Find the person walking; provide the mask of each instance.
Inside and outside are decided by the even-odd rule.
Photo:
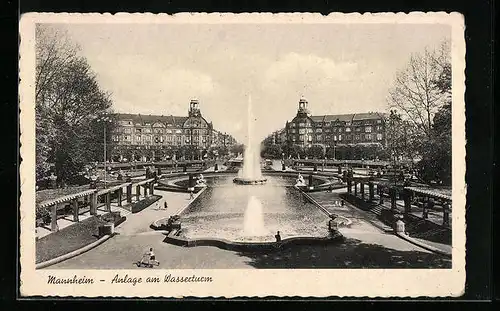
[[[165,201],[163,205],[165,210],[167,210],[168,206],[167,202]]]
[[[194,195],[193,191],[190,191],[190,199],[191,201],[194,197]]]

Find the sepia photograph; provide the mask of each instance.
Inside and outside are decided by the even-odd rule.
[[[21,141],[30,142],[23,145],[21,217],[22,275],[36,274],[47,293],[62,290],[63,285],[88,286],[89,295],[113,294],[112,284],[137,297],[153,283],[184,284],[178,295],[228,293],[264,295],[278,294],[268,286],[288,287],[284,293],[311,294],[306,284],[333,282],[337,272],[351,289],[364,279],[368,285],[353,289],[364,296],[385,281],[405,292],[405,296],[446,292],[457,295],[463,290],[465,277],[465,180],[464,29],[460,15],[422,13],[418,15],[339,15],[329,16],[292,14],[280,19],[272,14],[155,16],[129,15],[40,14],[27,17],[21,39],[26,46],[20,60],[26,83],[21,89]],[[312,280],[296,287],[279,280],[283,274],[293,281],[295,273],[309,271]],[[247,274],[256,276],[247,283],[235,280]],[[414,284],[415,292],[405,289],[405,280]],[[343,293],[331,287],[323,290],[333,295]]]

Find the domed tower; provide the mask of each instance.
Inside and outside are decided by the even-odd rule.
[[[310,116],[310,112],[308,108],[308,103],[307,99],[303,96],[301,96],[298,107],[297,116],[300,117],[305,117]]]
[[[191,98],[190,105],[188,115],[191,117],[200,117],[201,115],[200,109],[199,107],[199,103],[198,99],[194,98],[192,100]]]

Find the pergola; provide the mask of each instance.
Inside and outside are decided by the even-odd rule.
[[[68,204],[68,203],[72,205],[73,213],[73,220],[78,223],[80,212],[79,199],[82,198],[89,202],[91,215],[97,215],[98,201],[99,197],[105,197],[105,203],[106,211],[111,212],[111,197],[113,193],[117,193],[117,202],[118,206],[122,206],[123,196],[123,189],[126,188],[126,201],[131,204],[132,200],[132,188],[135,187],[135,194],[138,201],[141,193],[141,188],[144,188],[144,196],[152,195],[154,190],[154,185],[155,179],[148,179],[135,183],[129,182],[108,188],[104,189],[92,189],[64,196],[54,199],[45,201],[38,204],[36,208],[50,208],[51,214],[51,231],[58,231],[57,220],[57,211]]]

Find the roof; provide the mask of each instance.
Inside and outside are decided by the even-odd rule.
[[[356,120],[378,119],[385,116],[385,113],[371,112],[366,113],[345,114],[331,115],[326,115],[310,116],[311,119],[315,122],[333,122],[339,120],[337,121],[346,122]]]
[[[407,189],[411,191],[436,198],[448,200],[452,201],[451,193],[451,189],[432,188],[428,187],[408,187],[404,188]]]
[[[135,123],[149,123],[154,124],[155,122],[159,122],[167,124],[172,124],[181,127],[188,118],[189,117],[183,116],[175,116],[171,115],[167,116],[149,115],[134,114],[118,113],[114,115],[120,120],[131,120]]]

